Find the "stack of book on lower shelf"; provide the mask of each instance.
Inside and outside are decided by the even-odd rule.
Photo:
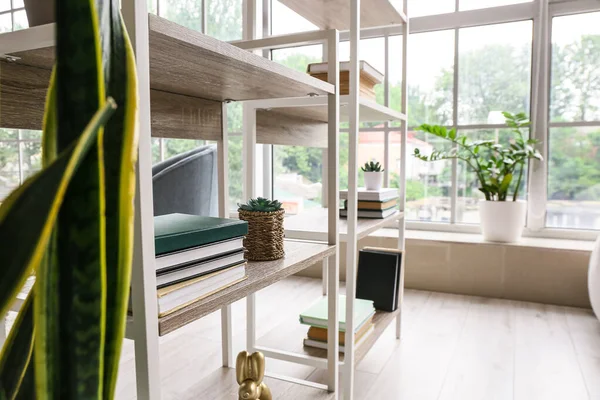
[[[327,349],[328,329],[328,302],[326,296],[310,307],[300,315],[300,323],[310,326],[305,340],[304,338],[304,346],[322,349]],[[355,348],[360,346],[374,331],[373,319],[375,312],[373,301],[359,299],[355,299],[354,304],[354,317],[355,323],[354,336]],[[345,352],[345,338],[346,326],[345,322],[346,312],[346,298],[342,294],[339,298],[339,352]]]
[[[384,219],[395,213],[398,199],[399,198],[398,189],[394,188],[382,188],[378,190],[368,190],[364,188],[358,188],[358,206],[357,217],[361,218]],[[348,191],[343,189],[340,193],[340,199],[344,201],[344,208],[340,210],[340,217],[347,217],[348,213]]]
[[[243,239],[248,232],[247,222],[233,219],[228,219],[182,214],[170,214],[154,217],[158,308],[159,316],[162,317],[242,281],[246,278],[246,262],[244,255]]]

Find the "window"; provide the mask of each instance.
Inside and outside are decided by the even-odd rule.
[[[550,115],[550,122],[548,146],[548,195],[546,223],[549,228],[600,229],[600,72],[597,67],[600,63],[600,12],[585,14],[555,17],[552,23],[552,57]]]
[[[30,176],[41,169],[41,132],[37,131],[18,130],[10,129],[0,129],[0,202],[15,188],[21,184]]]
[[[424,123],[432,124],[453,125],[453,119],[454,51],[455,43],[453,30],[415,34],[409,36],[409,53],[408,57],[409,69],[409,112],[409,127],[416,127]],[[401,87],[393,90],[400,99],[401,93]],[[435,54],[435,63],[430,59],[429,54]]]
[[[456,4],[456,0],[408,0],[408,10],[410,18],[417,17],[433,15],[439,14],[450,13],[455,11]],[[397,7],[400,9],[402,7]]]
[[[301,32],[315,30],[319,28],[278,1],[276,0],[271,0],[272,11],[271,26],[271,35],[280,35]]]
[[[149,0],[149,12],[155,12],[160,16],[186,27],[192,29],[202,32],[203,28],[203,13],[206,12],[206,22],[205,33],[220,40],[229,41],[242,39],[242,0]]]
[[[462,125],[498,123],[503,125],[504,121],[501,115],[495,121],[493,115],[503,111],[529,114],[530,106],[532,29],[532,21],[520,22],[459,29],[459,38],[458,124]]]

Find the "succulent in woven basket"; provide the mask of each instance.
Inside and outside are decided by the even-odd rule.
[[[252,261],[260,261],[275,260],[284,257],[284,232],[283,223],[285,210],[282,207],[280,202],[276,200],[271,200],[260,197],[256,199],[251,199],[245,204],[238,204],[239,208],[238,211],[240,219],[248,222],[248,233],[244,241],[244,246],[246,249],[246,257]]]
[[[255,212],[273,212],[277,211],[282,210],[282,205],[280,201],[267,199],[265,198],[259,197],[255,199],[251,199],[245,204],[238,204],[239,209],[244,211]]]

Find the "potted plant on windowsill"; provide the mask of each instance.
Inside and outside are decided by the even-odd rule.
[[[379,162],[369,161],[361,168],[364,173],[365,186],[367,190],[377,190],[381,189],[383,181],[383,170]]]
[[[526,201],[518,200],[518,196],[527,162],[531,159],[538,160],[543,160],[540,152],[534,148],[538,141],[534,139],[525,139],[522,130],[531,126],[525,113],[514,114],[503,112],[507,125],[515,135],[508,145],[499,144],[494,140],[482,140],[472,141],[466,136],[458,136],[455,129],[448,130],[444,127],[421,124],[420,130],[452,142],[453,148],[447,151],[434,151],[429,155],[422,154],[418,148],[414,150],[414,156],[424,161],[434,161],[452,159],[456,159],[464,161],[468,167],[475,172],[480,185],[479,189],[485,196],[485,200],[479,201],[479,209],[483,238],[488,241],[507,242],[515,242],[521,237],[525,222],[527,207]]]
[[[245,204],[238,204],[238,213],[240,219],[248,222],[248,233],[244,241],[244,245],[248,260],[255,261],[264,261],[280,259],[284,256],[284,234],[283,221],[285,211],[279,201],[259,197],[255,199],[251,199]]]

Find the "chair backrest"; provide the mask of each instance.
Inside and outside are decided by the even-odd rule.
[[[200,147],[173,157],[153,166],[153,180],[154,212],[155,216],[173,213],[182,213],[195,215],[218,216],[217,163],[216,145],[209,145]]]

